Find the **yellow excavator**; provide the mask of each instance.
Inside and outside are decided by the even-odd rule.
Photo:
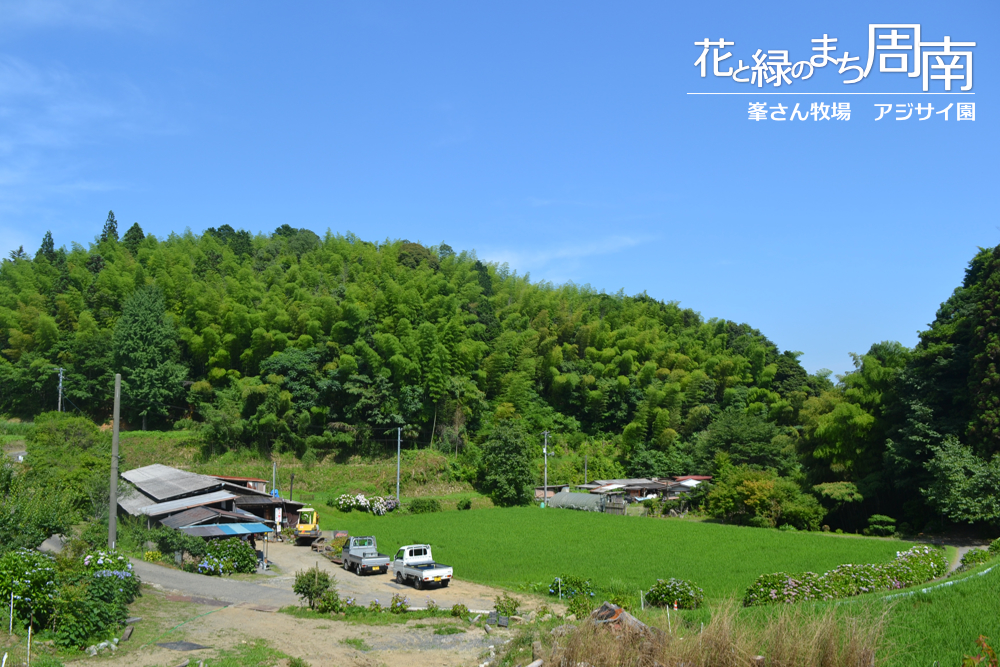
[[[315,508],[305,507],[299,511],[298,522],[295,528],[294,535],[296,545],[308,545],[321,536],[318,514]]]

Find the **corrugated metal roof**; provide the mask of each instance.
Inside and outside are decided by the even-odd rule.
[[[162,502],[222,486],[222,482],[216,478],[197,474],[158,464],[155,464],[123,472],[121,477],[132,483],[144,493]]]
[[[159,516],[188,509],[195,507],[216,503],[234,499],[236,496],[225,491],[217,491],[210,493],[196,496],[188,497],[143,507],[140,511],[144,514],[150,516]]]
[[[270,493],[263,492],[241,485],[223,481],[222,484],[224,488],[238,495],[253,495],[265,497],[270,497]]]
[[[278,506],[291,505],[301,507],[305,506],[301,502],[267,496],[246,495],[236,497],[234,502],[238,506]]]
[[[261,518],[243,511],[232,512],[204,506],[193,508],[160,520],[162,525],[172,528],[178,528],[200,524],[211,521],[216,523],[227,519],[233,522],[258,522]]]
[[[198,537],[224,537],[272,532],[272,529],[260,523],[236,523],[232,524],[215,524],[186,527],[179,529],[187,534]]]
[[[141,509],[151,504],[155,503],[155,499],[143,494],[134,487],[130,486],[125,486],[122,493],[118,498],[118,505],[129,514],[133,516],[139,516],[143,515]]]

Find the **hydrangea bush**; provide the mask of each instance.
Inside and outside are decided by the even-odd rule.
[[[0,560],[0,596],[7,604],[13,592],[14,615],[17,619],[26,622],[34,615],[35,625],[44,625],[53,608],[58,592],[54,559],[48,554],[26,549],[20,549],[6,553]]]
[[[333,504],[339,510],[343,512],[349,512],[353,510],[357,510],[370,513],[381,516],[397,509],[399,504],[395,497],[387,497],[377,496],[367,497],[362,494],[350,495],[352,494],[341,494]]]
[[[762,575],[747,589],[743,601],[744,607],[779,603],[792,603],[811,600],[829,600],[880,591],[898,589],[922,583],[941,576],[947,572],[948,562],[942,550],[926,546],[916,546],[906,551],[898,553],[893,561],[883,564],[846,564],[822,574],[807,572],[798,574],[776,573]]]
[[[212,540],[207,545],[207,551],[208,557],[213,557],[217,560],[222,562],[224,574],[239,573],[255,573],[257,566],[257,556],[256,552],[249,543],[239,538],[234,537],[222,540]]]
[[[661,607],[671,607],[675,601],[680,609],[696,609],[704,602],[704,593],[701,588],[686,580],[674,578],[664,580],[660,578],[645,595],[646,602]]]
[[[960,569],[967,569],[986,562],[990,559],[991,555],[987,550],[976,548],[972,548],[961,557]]]
[[[571,575],[562,575],[554,579],[548,590],[549,594],[555,596],[561,595],[562,598],[571,599],[577,596],[583,596],[591,598],[595,595],[591,582],[585,578]]]

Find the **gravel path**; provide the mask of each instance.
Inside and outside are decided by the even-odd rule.
[[[299,599],[291,590],[291,584],[286,587],[270,586],[259,583],[234,580],[222,577],[213,577],[185,572],[149,563],[135,558],[131,559],[134,569],[144,583],[153,584],[166,590],[233,603],[239,603],[272,607],[279,607],[299,604]]]

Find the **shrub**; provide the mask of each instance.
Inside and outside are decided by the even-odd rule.
[[[380,603],[377,598],[371,601],[368,606],[368,610],[373,613],[377,613],[380,614],[385,612],[387,610]]]
[[[224,573],[229,574],[234,572],[241,573],[254,573],[257,568],[257,558],[256,551],[245,541],[235,537],[223,540],[214,540],[208,543],[206,550],[208,555],[222,561]]]
[[[408,507],[409,512],[412,514],[420,514],[438,512],[442,511],[438,500],[431,498],[419,498],[411,501]]]
[[[141,583],[139,579],[135,574],[131,563],[126,556],[116,551],[97,550],[86,554],[83,558],[84,569],[95,579],[108,578],[112,580],[121,595],[120,600],[126,605],[131,603],[139,594]]]
[[[404,614],[409,608],[408,599],[403,595],[399,593],[395,593],[393,596],[389,606],[389,611],[394,614]]]
[[[143,560],[147,562],[156,562],[162,560],[162,553],[157,550],[151,550],[149,551],[145,551],[143,555]]]
[[[296,572],[295,579],[293,586],[293,592],[301,598],[307,601],[311,609],[315,609],[317,602],[331,587],[335,583],[327,572],[316,567],[307,570]]]
[[[465,498],[458,501],[457,506],[457,510],[471,510],[472,506],[472,500],[468,498]]]
[[[456,603],[451,609],[451,617],[463,618],[465,617],[470,613],[466,605],[460,603]]]
[[[349,512],[353,510],[357,510],[370,513],[381,516],[395,510],[400,506],[395,497],[387,497],[377,496],[367,497],[362,494],[351,495],[349,494],[342,494],[336,499],[329,499],[326,504],[335,508],[342,512]]]
[[[701,588],[686,580],[674,578],[664,580],[660,579],[651,588],[645,597],[647,603],[662,607],[672,607],[675,601],[680,609],[696,609],[703,603],[704,593]]]
[[[744,607],[778,603],[791,603],[809,600],[826,600],[846,597],[884,590],[898,589],[922,583],[943,575],[948,570],[948,561],[941,550],[925,546],[916,546],[904,552],[897,552],[897,557],[893,561],[883,564],[848,564],[842,565],[821,575],[810,572],[792,575],[785,573],[762,574],[747,590],[743,600]]]
[[[875,536],[893,536],[896,532],[895,519],[885,515],[875,514],[869,517],[869,526],[864,532],[867,534]]]
[[[577,596],[594,597],[593,589],[590,581],[581,577],[570,575],[562,575],[554,579],[548,590],[550,595],[559,596],[570,599]]]
[[[506,591],[495,598],[495,608],[499,615],[510,616],[516,614],[520,606],[520,601],[509,595]]]
[[[343,611],[345,606],[340,597],[338,592],[334,589],[329,589],[322,594],[317,600],[315,604],[315,610],[320,613],[338,613]]]
[[[55,580],[55,561],[50,555],[27,549],[19,549],[7,553],[0,560],[0,598],[8,602],[13,591],[14,617],[26,626],[33,616],[36,629],[45,625],[53,609],[58,590]]]
[[[975,548],[971,549],[962,556],[960,567],[966,569],[987,562],[990,558],[989,552],[982,549]]]
[[[992,542],[987,551],[993,556],[1000,556],[1000,538],[998,538]]]
[[[798,485],[790,479],[778,476],[775,472],[755,470],[741,466],[734,469],[713,486],[706,500],[707,510],[710,515],[729,523],[759,527],[777,527],[788,523],[801,530],[818,530],[826,511],[814,496],[804,493]]]
[[[198,573],[209,576],[221,576],[230,572],[228,563],[218,557],[209,555],[200,560],[197,566]]]
[[[591,599],[585,596],[576,596],[569,601],[568,608],[568,614],[574,614],[579,619],[583,619],[588,616],[589,616],[593,609],[593,604]]]

